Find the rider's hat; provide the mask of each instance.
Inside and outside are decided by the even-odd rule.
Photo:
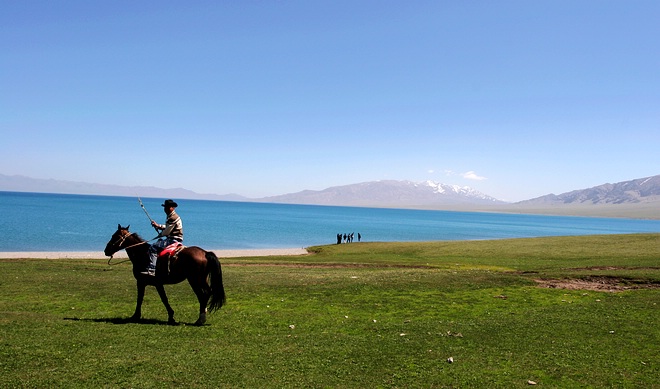
[[[179,205],[176,202],[170,199],[166,199],[162,205],[164,207],[173,207],[175,208]]]

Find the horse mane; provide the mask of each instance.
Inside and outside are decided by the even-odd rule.
[[[134,234],[133,232],[134,237],[140,241],[147,241],[141,237],[136,231]]]
[[[126,227],[121,227],[123,226],[119,225],[120,229],[123,229],[130,233],[130,234],[138,240],[144,242],[146,242],[146,240],[140,235],[136,232],[132,232],[129,230],[130,226],[130,225]]]

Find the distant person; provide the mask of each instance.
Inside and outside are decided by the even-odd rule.
[[[342,235],[343,234],[339,233],[335,236],[337,237],[337,244],[341,244],[342,239]]]
[[[362,241],[361,240],[361,235],[358,231],[358,242]]]
[[[146,270],[140,273],[144,275],[154,276],[155,274],[157,258],[160,251],[171,244],[176,242],[183,243],[183,229],[181,219],[175,210],[178,205],[175,201],[168,199],[162,205],[167,216],[166,224],[163,225],[159,224],[152,220],[151,224],[155,228],[160,231],[156,242],[149,247],[149,254],[150,262]]]

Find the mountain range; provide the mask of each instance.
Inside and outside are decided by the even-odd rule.
[[[216,195],[218,194],[201,194],[182,188],[171,188],[167,189],[150,186],[125,186],[69,181],[49,179],[38,179],[17,175],[11,176],[0,174],[0,191],[31,192],[42,193],[82,194],[97,195],[120,196],[136,197],[135,196],[159,198],[196,199],[227,201],[251,201],[247,198],[236,194]]]
[[[410,208],[421,207],[426,208],[436,206],[500,204],[506,203],[470,188],[438,183],[431,181],[420,182],[384,180],[332,187],[319,191],[307,190],[295,193],[262,198],[260,201],[276,203],[306,204],[327,205],[380,207],[401,207]]]
[[[660,175],[644,178],[611,184],[609,183],[586,189],[576,190],[558,195],[551,194],[536,198],[520,202],[520,204],[622,204],[655,202],[660,201]]]
[[[0,191],[83,194],[188,199],[325,205],[433,209],[477,211],[517,212],[555,214],[569,214],[595,216],[611,216],[660,218],[660,175],[611,184],[607,183],[591,188],[576,190],[557,195],[551,194],[515,203],[508,203],[470,188],[427,181],[421,182],[386,180],[331,187],[323,190],[305,190],[294,193],[258,198],[250,198],[235,194],[201,194],[182,188],[166,189],[148,186],[124,186],[44,179],[36,179],[17,175],[11,176],[0,174]]]

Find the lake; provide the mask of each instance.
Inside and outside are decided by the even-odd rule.
[[[336,243],[336,234],[353,233],[355,243],[359,232],[363,241],[407,241],[474,240],[553,236],[660,232],[660,220],[576,217],[421,210],[279,204],[175,199],[179,205],[177,212],[183,220],[185,245],[197,245],[210,250],[222,249],[293,248]],[[128,197],[10,192],[0,192],[0,199],[3,205],[4,233],[0,243],[0,251],[101,251],[119,224],[127,226],[147,240],[156,235],[137,199]],[[161,206],[164,199],[141,198],[151,217],[160,223],[164,223],[165,215]]]

